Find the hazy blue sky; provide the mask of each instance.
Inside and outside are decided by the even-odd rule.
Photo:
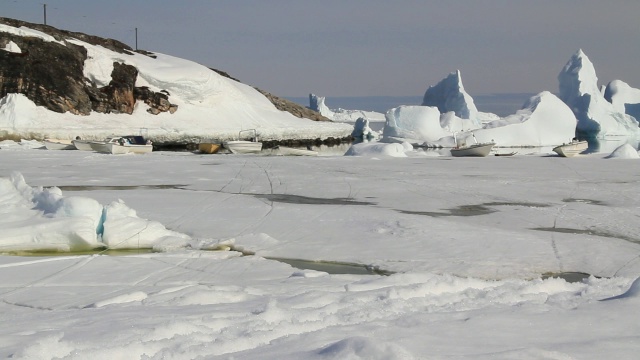
[[[558,91],[557,75],[573,53],[582,48],[594,64],[601,85],[618,78],[640,89],[640,0],[443,0],[212,0],[208,1],[148,0],[110,1],[66,0],[0,0],[0,16],[41,23],[43,19],[43,3],[47,3],[47,23],[58,28],[116,39],[135,47],[135,27],[138,27],[138,48],[174,55],[225,71],[244,82],[282,96],[305,96],[311,92],[326,97],[384,95],[398,96],[422,95],[426,89],[457,69],[461,69],[465,88],[471,94]]]

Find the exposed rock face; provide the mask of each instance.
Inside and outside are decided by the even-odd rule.
[[[83,72],[84,62],[88,56],[85,48],[66,41],[67,38],[74,38],[122,53],[133,54],[133,50],[126,45],[115,40],[101,38],[84,34],[59,30],[45,25],[33,24],[0,17],[0,23],[16,27],[25,26],[48,34],[60,42],[48,41],[39,38],[15,35],[5,32],[0,32],[0,48],[4,49],[9,43],[18,47],[21,52],[0,51],[0,99],[10,93],[22,93],[39,106],[44,106],[50,110],[62,113],[69,111],[74,114],[87,115],[92,111],[107,113],[117,112],[132,114],[137,99],[149,104],[149,113],[156,114],[167,111],[173,112],[177,111],[177,106],[170,103],[167,94],[154,92],[147,88],[135,88],[138,70],[133,66],[115,62],[109,85],[100,88],[94,83],[85,78]],[[153,54],[140,52],[148,56]]]
[[[83,64],[86,57],[86,50],[82,47],[71,44],[64,45],[53,42],[47,42],[39,38],[17,36],[6,33],[0,33],[0,47],[12,40],[23,52],[15,53],[0,51],[0,98],[9,93],[22,93],[38,105],[46,107],[52,111],[61,112],[71,111],[75,114],[86,114],[90,112],[91,106],[88,95],[84,90]]]

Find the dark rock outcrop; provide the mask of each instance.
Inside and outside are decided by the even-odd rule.
[[[43,32],[55,38],[59,42],[50,42],[34,37],[26,37],[0,32],[0,47],[4,48],[11,40],[22,50],[19,54],[0,50],[0,98],[9,93],[22,93],[38,105],[53,111],[63,113],[68,111],[74,114],[87,115],[92,111],[104,113],[132,113],[137,99],[143,101],[150,106],[148,111],[153,114],[169,111],[173,113],[177,110],[177,106],[170,103],[168,95],[160,92],[154,92],[147,88],[135,88],[138,70],[133,66],[115,62],[110,83],[106,86],[99,88],[95,83],[84,77],[83,71],[84,63],[87,57],[86,48],[67,42],[70,37],[95,45],[99,45],[116,52],[133,55],[133,50],[128,46],[115,40],[101,38],[80,33],[60,30],[44,25],[28,23],[12,19],[0,18],[0,22],[15,27],[23,26]],[[153,54],[145,51],[137,51],[152,58]]]

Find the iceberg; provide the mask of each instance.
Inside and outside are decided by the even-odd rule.
[[[451,135],[451,133],[443,129],[440,123],[440,112],[436,107],[428,106],[400,106],[387,111],[386,116],[386,122],[384,127],[381,141],[386,142],[398,142],[407,141],[413,143],[422,143],[432,141],[436,141],[446,136]]]
[[[387,142],[405,140],[415,144],[422,144],[429,147],[452,147],[457,143],[494,142],[499,146],[508,147],[533,146],[551,146],[568,142],[575,136],[575,132],[577,120],[570,108],[557,97],[548,91],[544,91],[530,98],[516,114],[488,122],[481,127],[477,127],[470,119],[464,119],[457,116],[454,111],[441,114],[438,108],[429,106],[404,106],[392,109],[387,112],[387,122],[383,131],[382,141]]]
[[[486,124],[483,129],[473,131],[479,142],[495,142],[500,146],[550,146],[569,142],[575,136],[575,132],[577,120],[571,109],[556,96],[548,91],[544,91],[530,98],[524,106],[514,114]]]
[[[330,109],[325,103],[326,98],[324,97],[318,96],[312,93],[309,96],[310,109],[318,112],[322,115],[336,122],[354,123],[360,118],[368,120],[371,122],[385,122],[385,114],[372,111],[358,110],[351,110],[339,108],[337,109]]]
[[[605,87],[604,96],[607,101],[611,103],[616,111],[622,113],[632,116],[637,120],[640,121],[640,90],[632,87],[623,81],[619,80],[613,80]]]
[[[597,84],[597,78],[594,66],[582,50],[578,50],[566,64],[558,76],[559,84],[559,96],[572,110],[578,120],[576,131],[578,135],[586,137],[601,137],[609,135],[616,136],[640,136],[640,129],[635,118],[616,109],[612,103],[608,102]]]
[[[446,113],[452,110],[457,117],[464,119],[471,119],[475,121],[477,118],[478,111],[471,96],[467,94],[462,83],[460,70],[451,73],[437,84],[428,88],[425,93],[422,106],[436,106],[441,113]]]
[[[498,119],[500,117],[491,113],[480,112],[476,107],[473,99],[465,90],[462,82],[460,69],[451,73],[437,84],[428,88],[425,93],[423,99],[422,106],[432,106],[437,107],[442,114],[453,112],[457,118],[470,120],[475,128],[480,128],[482,123]]]

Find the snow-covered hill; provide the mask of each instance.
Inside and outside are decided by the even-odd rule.
[[[189,142],[212,138],[222,140],[237,137],[240,130],[256,128],[260,138],[269,140],[342,138],[349,136],[352,130],[352,125],[305,119],[277,109],[269,99],[252,87],[224,76],[204,66],[191,61],[159,53],[142,53],[131,51],[117,51],[112,47],[90,41],[88,36],[73,37],[74,33],[54,32],[55,36],[45,33],[50,27],[39,26],[37,30],[24,26],[12,26],[0,21],[0,60],[28,65],[32,54],[29,47],[44,44],[53,48],[80,46],[86,54],[83,66],[83,75],[86,89],[97,89],[102,91],[114,83],[114,63],[136,67],[135,87],[163,95],[173,107],[172,111],[161,112],[155,115],[147,111],[151,108],[147,103],[132,99],[132,114],[115,111],[103,113],[92,110],[86,115],[75,115],[72,111],[56,112],[35,104],[31,95],[38,92],[31,89],[5,94],[0,90],[0,137],[49,138],[71,139],[77,137],[99,139],[115,134],[142,134],[156,142]],[[73,108],[73,99],[65,94],[59,99],[61,109]]]

